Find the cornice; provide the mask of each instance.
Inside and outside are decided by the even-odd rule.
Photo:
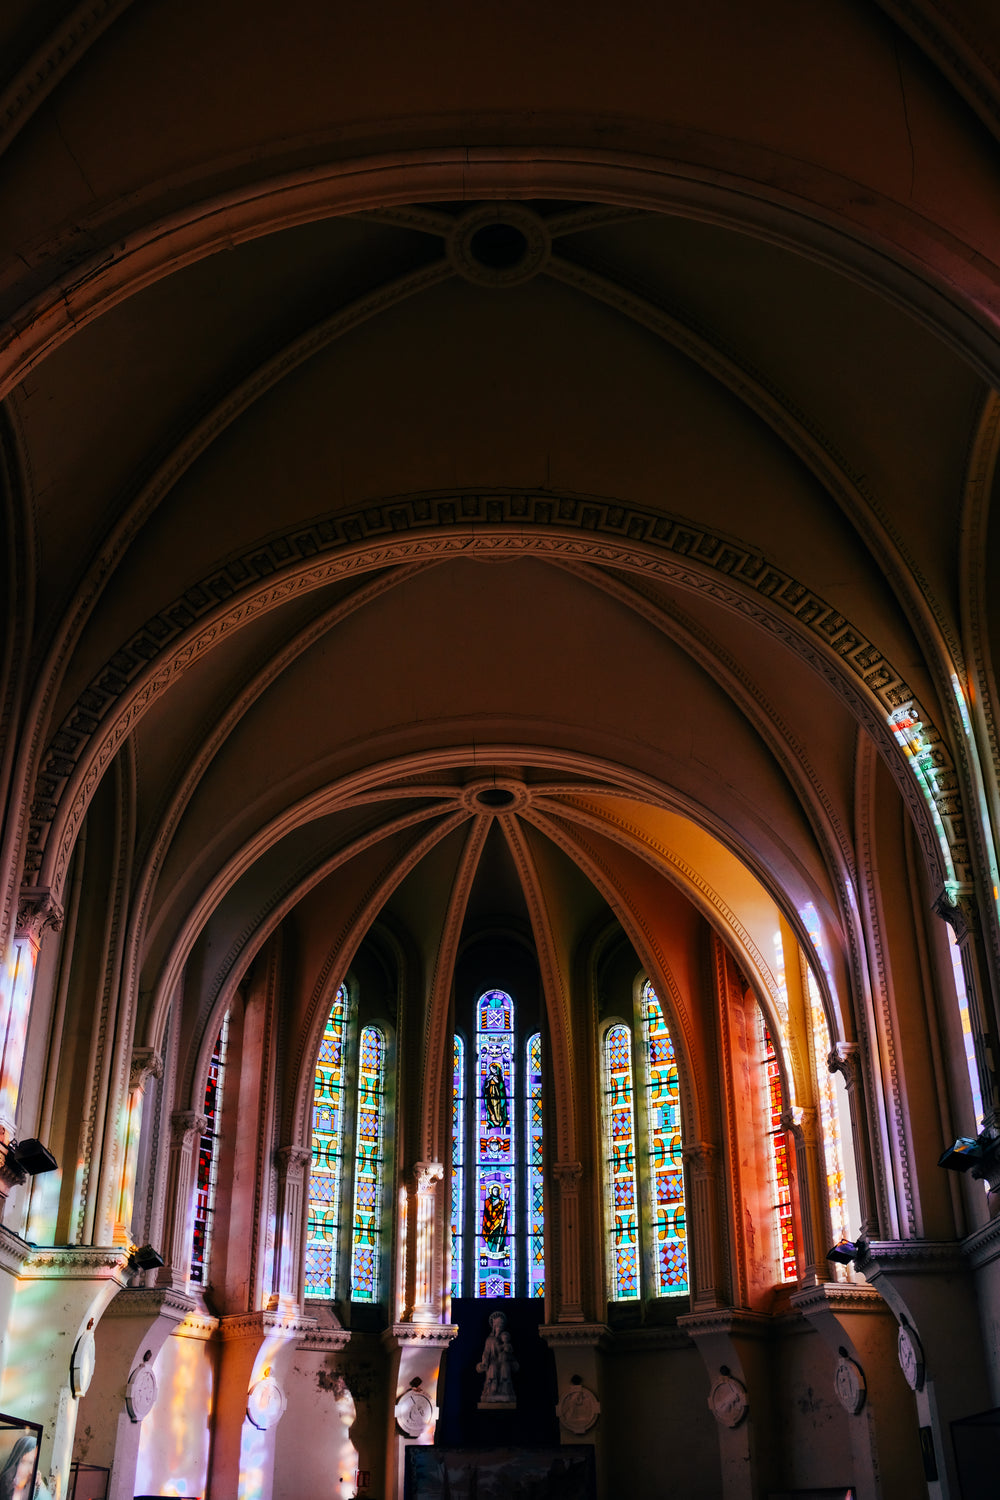
[[[613,1335],[609,1326],[602,1323],[574,1323],[572,1324],[544,1324],[539,1327],[539,1336],[551,1347],[594,1347],[605,1349],[610,1346]]]
[[[856,1269],[871,1280],[882,1274],[893,1276],[925,1273],[946,1274],[964,1269],[963,1244],[956,1241],[944,1242],[913,1240],[900,1241],[869,1241],[864,1252],[855,1258]]]
[[[128,1250],[120,1247],[74,1246],[32,1247],[30,1257],[20,1273],[21,1280],[106,1280],[127,1275]]]
[[[823,1283],[794,1292],[790,1296],[790,1305],[804,1315],[829,1309],[835,1313],[886,1313],[887,1305],[876,1288],[865,1283],[846,1283]]]
[[[391,1351],[420,1344],[430,1347],[444,1347],[451,1343],[458,1334],[458,1325],[438,1324],[395,1323],[385,1328],[381,1334],[381,1340],[386,1349]]]
[[[196,1303],[193,1298],[172,1288],[123,1287],[112,1300],[104,1314],[104,1318],[145,1317],[151,1321],[161,1316],[180,1322],[191,1315],[196,1314]]]
[[[1000,1217],[993,1219],[967,1236],[962,1243],[962,1250],[968,1265],[974,1269],[978,1269],[1000,1258]]]
[[[223,1342],[274,1336],[280,1338],[305,1338],[317,1329],[317,1320],[300,1312],[295,1306],[288,1309],[263,1310],[247,1313],[224,1316],[218,1320],[219,1333]]]
[[[25,1264],[32,1254],[33,1247],[26,1241],[4,1226],[0,1225],[0,1270],[16,1276],[20,1275]]]
[[[682,1328],[678,1326],[647,1326],[614,1332],[610,1350],[612,1354],[650,1351],[690,1349],[695,1345],[691,1335]]]
[[[193,1310],[186,1314],[174,1330],[174,1337],[190,1338],[201,1341],[209,1341],[217,1336],[220,1326],[220,1318],[198,1310]]]
[[[676,1326],[696,1340],[699,1336],[718,1335],[757,1338],[769,1338],[773,1330],[773,1321],[769,1316],[743,1309],[721,1308],[680,1315]]]
[[[317,1326],[303,1334],[297,1342],[296,1348],[314,1352],[338,1352],[345,1348],[351,1339],[351,1330]]]

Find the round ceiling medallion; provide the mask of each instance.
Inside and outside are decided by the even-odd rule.
[[[518,811],[524,807],[528,800],[528,790],[523,784],[510,779],[491,779],[470,784],[463,788],[461,798],[463,805],[471,811],[477,813],[501,814]]]
[[[515,285],[529,280],[543,268],[550,254],[551,240],[544,223],[539,216],[523,206],[499,203],[479,206],[461,215],[448,239],[448,257],[454,269],[468,281],[487,287],[500,288]]]

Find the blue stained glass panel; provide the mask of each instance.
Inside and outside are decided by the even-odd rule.
[[[464,1159],[465,1116],[465,1045],[461,1035],[455,1034],[453,1040],[452,1158],[451,1183],[451,1296],[456,1297],[462,1296],[464,1241],[463,1231],[465,1174]]]
[[[529,1037],[526,1049],[526,1115],[527,1171],[528,1290],[531,1297],[544,1297],[545,1287],[542,1079],[541,1064],[541,1038],[538,1032]]]
[[[476,1220],[475,1231],[476,1259],[475,1296],[488,1298],[504,1298],[514,1296],[516,1195],[513,1125],[515,1099],[514,1002],[506,992],[494,989],[481,995],[477,1008]]]

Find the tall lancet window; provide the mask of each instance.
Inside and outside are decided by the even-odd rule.
[[[662,1297],[687,1292],[689,1288],[680,1106],[678,1073],[673,1043],[664,1019],[660,1002],[651,984],[646,980],[642,990],[642,1010],[645,1050],[650,1182],[655,1232],[654,1261],[655,1295]]]
[[[190,1272],[190,1283],[203,1287],[208,1282],[213,1222],[218,1181],[220,1133],[223,1086],[230,1017],[226,1012],[210,1061],[203,1104],[206,1126],[201,1138],[199,1151]]]
[[[528,1292],[531,1297],[543,1297],[545,1288],[544,1229],[543,1130],[541,1035],[536,1032],[528,1040],[526,1047],[526,1166],[527,1185],[526,1198]]]
[[[378,1301],[378,1276],[381,1226],[383,1179],[383,1124],[385,1081],[385,1038],[377,1027],[367,1026],[361,1032],[358,1078],[358,1104],[356,1122],[353,1232],[351,1274],[351,1298],[356,1301],[373,1302]]]
[[[797,1261],[793,1219],[790,1168],[786,1132],[781,1120],[783,1109],[780,1069],[770,1032],[762,1012],[758,1009],[760,1042],[766,1078],[767,1122],[766,1126],[769,1152],[770,1177],[780,1244],[781,1281],[791,1282],[797,1279]]]
[[[451,1296],[462,1296],[464,1254],[465,1134],[465,1044],[461,1035],[455,1034],[453,1041],[452,1161],[451,1166]]]
[[[609,1260],[609,1296],[612,1301],[637,1299],[640,1294],[640,1258],[635,1113],[631,1029],[623,1024],[614,1024],[605,1033],[603,1049],[604,1081],[604,1108]]]
[[[515,1094],[514,1003],[510,995],[500,990],[491,990],[481,996],[477,1008],[476,1276],[477,1296],[487,1298],[502,1298],[514,1296],[516,1267],[515,1238],[517,1204],[514,1111]]]
[[[338,990],[324,1030],[314,1075],[312,1138],[312,1158],[310,1167],[305,1275],[305,1296],[310,1297],[333,1297],[335,1293],[340,1217],[344,1124],[344,1053],[348,998],[346,987],[342,985]]]

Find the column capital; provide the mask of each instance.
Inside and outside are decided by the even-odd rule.
[[[413,1168],[413,1179],[418,1194],[433,1193],[436,1184],[444,1179],[444,1167],[441,1161],[416,1161]]]
[[[164,1068],[163,1059],[153,1048],[145,1047],[133,1047],[130,1067],[129,1092],[138,1087],[145,1087],[147,1080],[151,1077],[159,1081],[163,1078]]]
[[[15,932],[18,938],[28,938],[37,945],[47,927],[56,932],[61,929],[64,915],[63,908],[47,886],[22,886],[18,894],[18,899]]]
[[[970,892],[953,892],[947,888],[941,891],[933,902],[933,910],[953,928],[956,938],[960,942],[976,932],[979,928],[979,914],[974,895]]]
[[[302,1145],[286,1145],[277,1149],[275,1153],[275,1159],[280,1171],[285,1175],[299,1171],[310,1161],[312,1153],[310,1148]]]
[[[705,1142],[694,1142],[682,1147],[682,1156],[685,1163],[689,1164],[694,1176],[714,1176],[717,1170],[718,1149],[714,1144]]]
[[[827,1056],[827,1065],[830,1073],[840,1073],[844,1078],[849,1091],[854,1089],[860,1081],[861,1073],[861,1050],[858,1042],[836,1042]]]
[[[553,1164],[552,1171],[563,1193],[571,1192],[577,1189],[582,1177],[582,1163],[573,1161],[558,1161]]]
[[[207,1117],[203,1114],[199,1114],[193,1111],[174,1111],[170,1117],[171,1143],[177,1145],[183,1145],[187,1137],[203,1134],[207,1126]]]

